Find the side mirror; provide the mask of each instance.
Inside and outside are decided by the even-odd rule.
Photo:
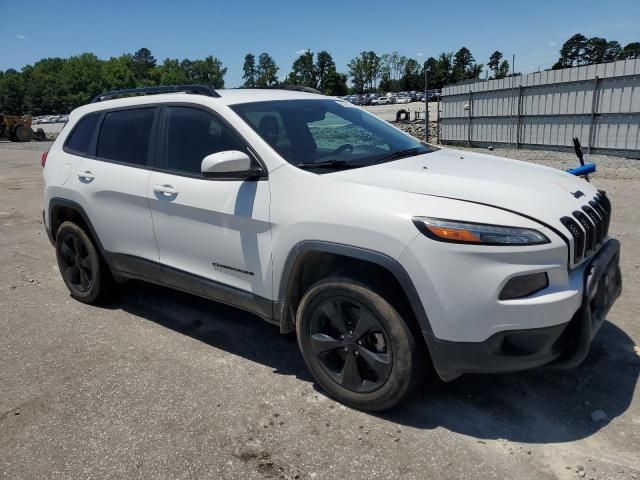
[[[263,171],[262,169],[253,165],[250,157],[244,152],[234,150],[230,150],[211,154],[205,157],[201,164],[201,171],[204,177],[210,178],[233,179],[245,179],[262,175]]]

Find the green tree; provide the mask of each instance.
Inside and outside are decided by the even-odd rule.
[[[332,78],[332,82],[335,82],[337,78],[334,74],[336,73],[336,65],[331,55],[326,51],[324,50],[317,53],[316,66],[317,83],[319,91],[326,92],[328,89],[327,82],[330,77]],[[333,95],[340,95],[335,93],[329,93]]]
[[[224,76],[227,72],[227,68],[222,66],[222,62],[218,59],[210,55],[203,60],[197,60],[190,62],[188,70],[188,81],[197,84],[207,85],[219,89],[224,88]]]
[[[598,37],[592,37],[587,40],[585,46],[584,58],[583,59],[584,64],[594,64],[613,61],[618,59],[622,50],[618,42],[615,41],[609,42],[604,38]]]
[[[508,61],[507,60],[503,60],[500,64],[497,70],[497,72],[494,78],[499,79],[500,79],[504,78],[508,76],[510,72],[510,65]]]
[[[622,59],[633,59],[640,58],[640,42],[634,42],[626,45],[622,50],[620,57]]]
[[[244,82],[243,87],[246,88],[252,88],[256,86],[256,69],[255,56],[249,52],[247,55],[245,55],[243,67],[243,77]]]
[[[317,84],[317,74],[316,67],[314,63],[314,54],[309,50],[307,50],[295,60],[292,66],[292,70],[287,78],[287,82],[293,85],[299,85],[316,88]]]
[[[136,84],[132,69],[132,56],[127,54],[116,57],[112,57],[102,63],[102,90],[105,91],[109,90],[133,88]]]
[[[607,44],[607,48],[604,55],[603,60],[605,62],[610,62],[621,59],[622,52],[622,48],[618,41],[608,41]]]
[[[482,70],[483,65],[475,63],[475,59],[467,47],[463,47],[454,55],[453,62],[452,73],[454,82],[467,79],[473,79],[478,78]]]
[[[61,73],[65,67],[66,59],[58,58],[46,58],[37,62],[32,66],[25,66],[22,71],[25,87],[24,110],[34,115],[65,112],[69,111],[65,99],[68,90],[63,80]]]
[[[160,74],[160,84],[165,85],[174,85],[185,84],[190,81],[186,71],[185,70],[178,59],[174,59],[166,58],[162,64],[158,69]]]
[[[370,89],[371,72],[372,70],[370,65],[368,52],[363,51],[360,56],[352,59],[348,65],[349,71],[349,75],[352,79],[353,86],[358,93],[364,93],[365,89]]]
[[[156,66],[156,60],[151,53],[149,49],[143,47],[136,52],[135,53],[132,58],[132,63],[131,67],[136,81],[140,83],[150,78],[150,74]]]
[[[279,69],[272,57],[268,53],[264,52],[259,55],[258,60],[258,65],[256,71],[256,86],[261,88],[272,86],[278,84],[277,73]]]
[[[64,111],[70,111],[78,107],[89,102],[93,97],[103,91],[102,68],[102,62],[93,54],[85,53],[78,56],[73,56],[67,59],[63,62],[61,70],[58,75],[63,86],[64,93],[62,99],[64,106]]]
[[[13,69],[10,69],[4,72],[0,72],[0,111],[8,114],[19,115],[25,113],[24,103],[25,91],[25,86],[23,76],[21,73]]]
[[[414,59],[407,59],[404,63],[404,70],[403,75],[400,81],[400,85],[402,89],[408,91],[422,89],[424,88],[423,74],[421,72],[420,64]]]
[[[439,55],[437,59],[431,57],[427,59],[424,64],[424,67],[427,71],[429,86],[434,89],[439,89],[453,82],[452,61],[453,53],[449,52],[444,52]]]
[[[327,74],[322,92],[327,95],[339,96],[343,96],[348,93],[348,89],[347,82],[348,78],[346,74],[339,73],[334,70]]]
[[[375,83],[379,77],[381,64],[380,62],[380,58],[374,51],[362,51],[360,56],[353,59],[348,63],[349,75],[351,76],[354,87],[359,93],[363,93],[366,88],[369,91],[373,91]]]
[[[498,79],[498,74],[500,65],[503,55],[500,51],[496,51],[491,54],[488,64],[487,62],[488,67],[493,73],[493,77]]]
[[[587,62],[585,55],[587,50],[587,38],[581,34],[575,34],[564,43],[560,50],[560,57],[557,62],[553,65],[552,69],[565,68],[575,66],[579,66]]]

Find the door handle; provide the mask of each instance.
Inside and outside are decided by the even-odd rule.
[[[153,187],[154,192],[155,192],[164,196],[176,196],[179,192],[171,186],[169,185],[157,185]]]
[[[82,180],[91,181],[96,178],[95,177],[90,171],[83,171],[85,172],[81,172],[77,173],[78,178]]]

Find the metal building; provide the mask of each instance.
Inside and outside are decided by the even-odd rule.
[[[546,148],[561,149],[571,147],[573,136],[578,137],[586,151],[597,153],[616,154],[640,158],[640,58],[609,63],[532,73],[526,75],[445,87],[442,92],[440,124],[440,139],[443,144],[461,144],[473,146],[510,145],[514,148]]]

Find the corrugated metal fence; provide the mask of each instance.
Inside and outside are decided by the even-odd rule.
[[[557,148],[572,147],[572,137],[577,136],[587,151],[640,157],[640,58],[609,63],[535,73],[502,79],[445,87],[442,92],[440,120],[440,142],[447,144],[462,144],[474,146],[509,144],[516,148],[546,147]]]

